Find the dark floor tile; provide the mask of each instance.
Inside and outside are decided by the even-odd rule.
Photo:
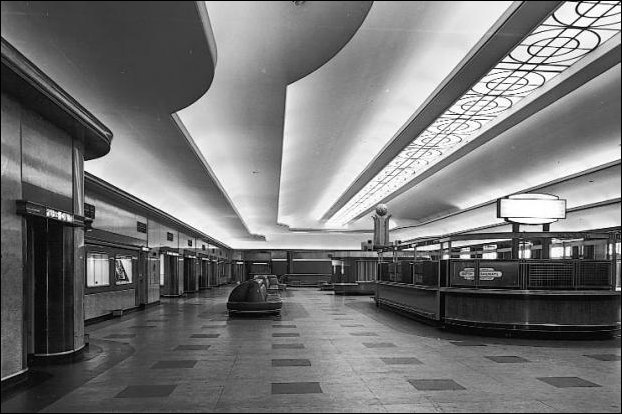
[[[301,349],[305,348],[304,344],[298,343],[291,343],[289,344],[272,344],[272,349]]]
[[[219,334],[194,334],[190,335],[190,338],[217,338],[221,335]]]
[[[323,393],[323,392],[318,382],[296,382],[292,383],[272,383],[272,387],[271,394],[300,394],[319,393]]]
[[[168,397],[175,389],[178,385],[140,385],[136,386],[129,386],[115,396],[115,398],[147,398]]]
[[[422,379],[416,380],[412,379],[407,381],[418,390],[423,391],[435,391],[458,390],[465,390],[465,388],[451,379]]]
[[[498,363],[523,363],[530,362],[530,361],[524,358],[516,356],[486,356],[484,357]]]
[[[298,337],[301,335],[298,333],[274,333],[273,332],[272,337]]]
[[[306,359],[272,359],[272,366],[275,367],[299,366],[311,366],[310,360]]]
[[[106,335],[105,339],[114,338],[135,338],[136,336],[136,334],[112,334],[107,336]]]
[[[449,341],[453,344],[457,346],[486,346],[486,344],[480,343],[481,342],[469,341]]]
[[[555,387],[559,388],[580,387],[600,387],[600,385],[591,382],[577,377],[538,377],[537,379]]]
[[[193,368],[198,361],[196,360],[168,360],[166,361],[159,361],[150,367],[153,369],[165,369],[186,368]]]
[[[379,335],[373,332],[351,332],[350,335],[353,336],[379,336]]]
[[[377,342],[375,343],[363,343],[364,346],[368,348],[383,348],[396,347],[396,345],[392,343],[382,342]]]
[[[206,350],[210,348],[210,345],[201,345],[190,344],[186,345],[180,345],[175,348],[174,351],[185,351],[202,350]]]
[[[380,358],[385,364],[390,365],[403,365],[422,364],[422,363],[419,359],[412,357],[382,357],[384,358]]]
[[[285,325],[287,324],[281,325],[277,325],[275,324],[271,326],[274,328],[297,328],[297,325]]]
[[[595,354],[593,355],[583,355],[585,356],[594,359],[602,361],[618,361],[622,360],[620,355],[610,354]]]

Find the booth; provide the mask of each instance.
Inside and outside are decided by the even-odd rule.
[[[407,247],[413,249],[413,260],[390,263],[388,272],[380,275],[375,298],[378,305],[393,308],[442,326],[454,326],[503,331],[527,331],[581,333],[610,333],[620,329],[620,291],[616,289],[616,271],[618,267],[615,249],[615,233],[563,232],[511,232],[468,234],[435,239],[412,240]]]

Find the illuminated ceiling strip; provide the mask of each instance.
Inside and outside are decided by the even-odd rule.
[[[328,220],[327,225],[343,225],[399,189],[432,166],[473,140],[484,125],[493,120],[595,49],[604,42],[620,32],[620,20],[621,6],[619,1],[566,1],[493,68],[407,146],[334,215]]]

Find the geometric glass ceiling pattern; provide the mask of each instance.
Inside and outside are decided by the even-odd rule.
[[[518,102],[539,88],[620,31],[621,1],[566,1],[516,46],[493,68],[407,146],[349,201],[327,221],[327,225],[344,225],[369,208],[381,201],[438,162],[465,145],[476,137],[483,126],[511,108]]]

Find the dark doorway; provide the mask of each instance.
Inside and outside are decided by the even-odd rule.
[[[147,291],[148,257],[147,252],[141,251],[138,256],[138,271],[136,283],[136,306],[141,306],[146,304],[147,300]]]
[[[29,217],[27,224],[26,271],[28,275],[25,289],[27,346],[28,355],[44,356],[60,354],[74,349],[74,257],[73,228],[52,220],[43,218]]]

